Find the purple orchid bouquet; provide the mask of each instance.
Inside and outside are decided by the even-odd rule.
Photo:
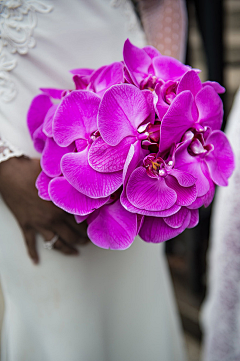
[[[160,243],[178,235],[186,229],[196,226],[199,218],[198,210],[203,204],[206,208],[213,199],[216,185],[226,186],[234,168],[234,156],[229,142],[224,133],[220,131],[223,114],[222,102],[218,94],[224,92],[224,88],[215,82],[201,82],[197,70],[185,65],[173,58],[161,55],[154,47],[148,46],[141,49],[126,40],[123,50],[123,61],[104,66],[96,70],[88,69],[76,69],[72,71],[75,90],[41,88],[42,93],[33,99],[27,117],[28,127],[36,150],[42,153],[41,160],[42,171],[37,180],[36,185],[41,198],[52,202],[64,210],[74,215],[77,222],[88,221],[88,237],[96,245],[102,248],[124,250],[132,244],[137,234],[146,242]]]

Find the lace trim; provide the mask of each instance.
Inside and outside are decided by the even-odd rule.
[[[29,49],[34,47],[36,43],[33,37],[34,30],[37,25],[37,13],[49,13],[53,8],[52,6],[41,1],[37,0],[1,0],[0,3],[0,99],[5,102],[13,100],[17,93],[16,85],[10,76],[9,72],[17,66],[17,59],[12,55],[16,53],[21,54],[27,54]]]
[[[19,157],[24,155],[24,153],[15,147],[11,144],[5,139],[0,136],[0,163],[9,159],[13,157]]]

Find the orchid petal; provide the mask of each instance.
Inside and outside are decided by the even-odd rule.
[[[148,46],[143,47],[143,49],[151,59],[152,59],[158,56],[161,56],[161,54],[155,47],[151,46],[148,45]]]
[[[90,239],[94,244],[102,248],[108,249],[123,250],[129,248],[133,242],[137,232],[137,215],[130,213],[124,209],[118,200],[112,204],[106,205],[100,209],[97,216],[94,220],[90,222],[87,232]]]
[[[43,123],[45,117],[49,109],[53,104],[50,99],[46,94],[41,94],[33,98],[27,114],[27,123],[30,134],[32,138],[34,133]]]
[[[158,243],[163,242],[175,237],[184,231],[188,226],[190,221],[191,215],[190,211],[184,221],[181,227],[177,228],[174,228],[170,227],[166,224],[162,218],[154,217],[144,217],[144,221],[140,231],[139,234],[142,239],[147,242],[156,243]]]
[[[74,217],[77,223],[79,224],[83,222],[87,219],[89,215],[82,216],[78,215],[74,215]]]
[[[158,116],[161,121],[162,119],[166,113],[169,108],[169,104],[167,104],[164,100],[162,96],[161,90],[162,84],[158,83],[155,88],[155,92],[156,96],[155,101],[155,109]]]
[[[49,188],[49,193],[52,201],[56,205],[65,211],[72,214],[76,214],[82,216],[92,213],[96,209],[97,209],[103,205],[108,201],[109,197],[103,198],[94,199],[87,196],[79,192],[73,187],[69,183],[64,177],[57,177],[50,181]]]
[[[113,86],[105,92],[99,109],[98,122],[98,127],[104,141],[110,145],[115,146],[124,138],[128,136],[136,136],[138,126],[149,116],[151,109],[147,102],[145,97],[139,89],[132,85],[128,84],[122,84]]]
[[[191,210],[191,217],[190,222],[187,228],[192,228],[196,226],[197,226],[197,225],[199,222],[199,210],[197,209],[193,209],[195,210]]]
[[[164,178],[159,177],[159,179],[151,178],[147,175],[145,167],[139,167],[132,173],[129,179],[126,189],[126,194],[129,201],[136,207],[142,209],[153,211],[161,211],[169,208],[173,206],[177,199],[177,195],[175,191],[167,186]]]
[[[42,171],[39,175],[36,181],[36,188],[38,189],[38,193],[39,197],[43,199],[43,200],[47,200],[47,201],[51,200],[48,190],[49,183],[53,179],[49,177]]]
[[[203,87],[201,91],[197,94],[195,99],[199,114],[199,121],[202,126],[207,126],[214,130],[219,130],[221,127],[223,116],[223,105],[221,99],[212,86],[207,85]]]
[[[119,84],[124,82],[123,64],[120,62],[115,62],[107,66],[105,66],[97,70],[92,74],[90,79],[90,83],[92,86],[94,91],[100,95],[104,95],[102,94],[110,87],[115,84]]]
[[[173,215],[168,217],[164,217],[163,219],[164,221],[169,227],[174,228],[180,228],[183,224],[186,218],[191,211],[186,208],[187,207],[182,207],[178,212]]]
[[[140,159],[141,149],[141,144],[138,140],[133,144],[131,144],[124,166],[123,171],[123,185],[125,186],[132,172],[136,169]]]
[[[132,79],[136,86],[138,86],[143,78],[145,78],[148,73],[148,70],[152,62],[151,57],[147,54],[148,50],[146,51],[135,46],[127,39],[124,44],[123,52],[123,56],[125,64],[127,68]]]
[[[111,173],[101,173],[94,170],[88,163],[88,147],[85,150],[79,153],[69,153],[63,156],[61,163],[61,168],[64,175],[71,185],[75,188],[80,192],[88,196],[93,198],[106,197],[110,195],[116,191],[122,184],[122,171]]]
[[[205,174],[205,162],[200,159],[199,156],[194,156],[194,157],[189,154],[187,148],[191,141],[191,139],[187,141],[176,150],[175,157],[175,169],[176,169],[187,172],[197,179],[196,183],[195,183],[197,191],[197,197],[200,197],[204,195],[208,192],[210,187],[208,179]]]
[[[157,77],[165,81],[170,80],[176,80],[180,78],[183,74],[191,69],[190,67],[185,65],[176,59],[172,58],[173,57],[166,56],[160,55],[162,56],[155,57],[152,61],[154,70]]]
[[[51,138],[47,138],[41,159],[41,166],[43,170],[49,177],[53,177],[60,176],[62,172],[61,173],[60,163],[61,159],[66,153],[73,152],[75,146],[74,142],[67,147],[59,147],[55,141]]]
[[[200,79],[198,75],[195,70],[189,70],[184,74],[179,83],[177,90],[177,94],[178,94],[186,90],[190,90],[194,97],[202,88],[202,84]]]
[[[53,133],[52,128],[53,118],[58,107],[58,105],[52,105],[52,106],[48,111],[45,117],[43,125],[43,131],[47,137],[53,137]]]
[[[40,127],[36,129],[32,136],[33,140],[34,147],[39,153],[43,153],[42,152],[44,148],[47,137],[46,136],[43,132],[43,125],[40,126]]]
[[[95,94],[89,91],[80,90],[76,90],[71,92],[70,94],[64,97],[55,114],[53,121],[53,134],[55,140],[59,146],[66,146],[70,145],[73,141],[80,138],[85,139],[90,136],[93,132],[97,130],[97,115],[98,109],[100,102],[100,98]]]
[[[176,213],[180,210],[181,206],[175,204],[171,207],[168,209],[161,211],[151,211],[143,209],[138,208],[131,204],[126,195],[126,189],[124,188],[121,194],[121,195],[120,199],[121,203],[125,209],[132,213],[136,213],[140,215],[143,215],[157,217],[165,217],[170,216]]]
[[[106,142],[105,144],[104,140],[100,137],[95,140],[90,149],[89,154],[89,163],[92,168],[99,172],[104,172],[108,173],[111,172],[115,172],[123,169],[126,160],[131,144],[135,142],[136,138],[134,137],[127,137],[122,140],[117,146],[109,146]]]
[[[229,142],[226,136],[223,132],[219,131],[215,131],[211,133],[206,142],[208,144],[213,144],[214,148],[205,158],[205,160],[209,169],[210,175],[212,179],[217,185],[222,186],[228,186],[228,179],[231,175],[233,171],[235,166],[234,161],[234,155]]]
[[[40,88],[40,90],[46,94],[54,99],[61,99],[62,93],[66,90],[64,89],[47,88]]]
[[[207,81],[203,83],[202,86],[205,87],[203,86],[208,86],[208,85],[212,86],[215,91],[219,94],[225,93],[225,88],[218,83],[213,81]]]
[[[160,141],[160,146],[159,150],[163,151],[169,148],[174,143],[179,143],[183,135],[188,129],[192,127],[193,123],[192,113],[191,112],[193,100],[193,96],[190,91],[185,91],[176,96],[176,97],[173,101],[167,112],[163,118],[161,127],[160,132],[161,136]]]
[[[86,75],[84,76],[91,75],[94,71],[94,69],[84,68],[76,68],[78,69],[74,69],[70,70],[70,73],[76,75]]]
[[[168,175],[165,180],[168,187],[172,188],[177,194],[177,199],[176,204],[180,206],[188,206],[194,202],[197,196],[197,190],[195,184],[191,186],[187,187],[185,187],[181,186],[177,180],[173,177],[170,175]]]

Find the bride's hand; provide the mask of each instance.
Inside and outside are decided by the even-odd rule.
[[[50,241],[56,234],[60,236],[54,245],[55,249],[67,255],[74,255],[78,254],[78,250],[76,249],[75,245],[87,242],[86,228],[85,224],[77,224],[73,216],[56,207],[52,202],[42,200],[38,197],[38,193],[35,184],[36,179],[41,170],[39,160],[21,157],[19,158],[12,158],[0,164],[0,192],[5,202],[16,218],[22,230],[25,240],[29,255],[34,263],[38,263],[39,259],[36,247],[36,233],[40,233],[44,237],[45,241]]]

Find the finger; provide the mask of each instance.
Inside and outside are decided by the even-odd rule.
[[[53,246],[54,249],[59,251],[64,254],[69,255],[75,255],[79,254],[78,250],[72,246],[68,244],[66,244],[60,237],[55,243]],[[44,229],[45,228],[41,228],[37,230],[43,237],[46,242],[47,242],[51,241],[56,234],[52,231]]]
[[[78,255],[79,253],[79,251],[71,246],[67,244],[63,241],[60,239],[58,239],[54,245],[53,248],[57,250],[66,255]]]
[[[38,264],[39,260],[39,259],[36,247],[36,235],[34,230],[32,229],[23,229],[23,232],[28,253],[33,262],[33,263]]]
[[[61,223],[54,223],[53,226],[54,232],[59,235],[62,240],[64,240],[65,243],[72,245],[81,243],[80,241],[80,237],[77,232],[74,231],[69,225],[62,221]]]
[[[76,221],[73,215],[67,214],[67,212],[64,218],[64,221],[76,232],[77,232],[79,236],[82,240],[86,241],[88,240],[87,233],[87,224],[85,221],[79,224]]]

